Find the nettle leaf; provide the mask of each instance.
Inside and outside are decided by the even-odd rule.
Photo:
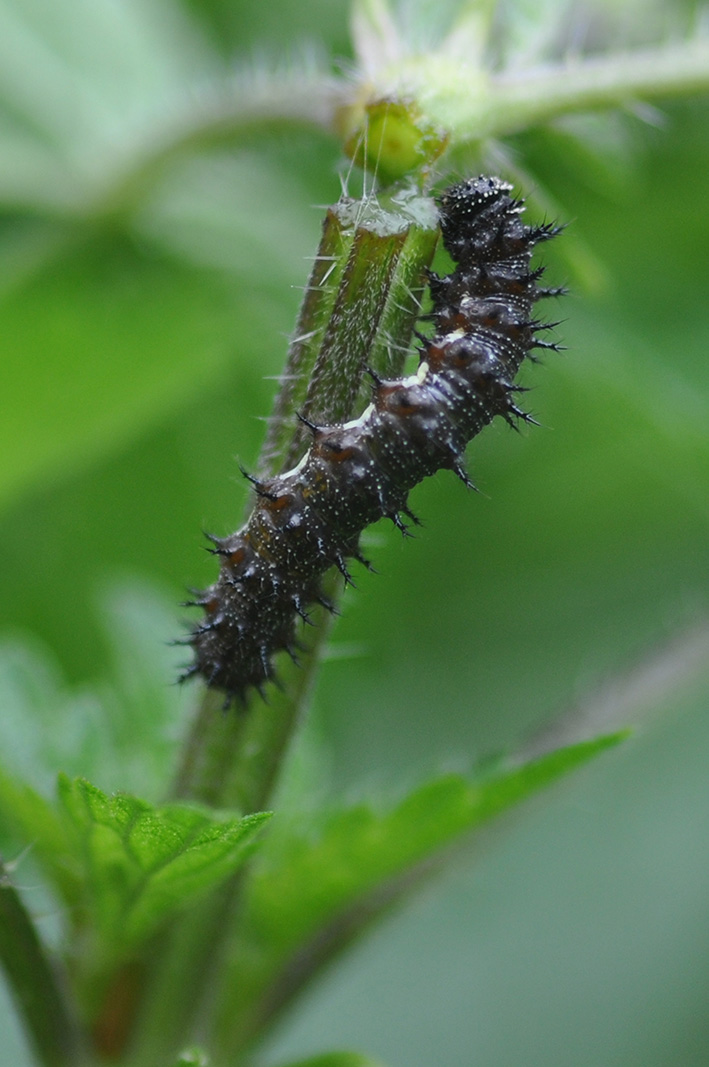
[[[271,815],[265,812],[238,819],[193,806],[174,804],[157,808],[136,797],[122,794],[109,796],[85,780],[59,777],[59,799],[84,868],[86,883],[86,910],[108,951],[120,949],[121,954],[138,944],[173,914],[233,873],[245,858],[257,830]]]
[[[244,915],[231,956],[236,969],[226,984],[221,1020],[224,1049],[238,1027],[255,1032],[302,987],[305,981],[384,909],[441,864],[443,850],[474,829],[620,741],[626,734],[615,734],[560,749],[522,766],[501,766],[475,779],[452,773],[419,787],[390,811],[376,811],[366,804],[325,814],[317,824],[279,823],[255,865],[246,894]]]

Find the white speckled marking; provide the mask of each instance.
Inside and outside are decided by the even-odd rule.
[[[304,455],[295,467],[279,476],[282,479],[287,479],[295,475],[299,474],[301,470],[303,470],[308,461],[311,452],[310,448]]]
[[[343,424],[341,428],[347,430],[357,428],[365,424],[369,419],[375,409],[374,404],[370,403],[360,416],[356,419]]]

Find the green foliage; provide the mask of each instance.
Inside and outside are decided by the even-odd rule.
[[[0,750],[3,754],[3,764],[46,796],[54,791],[58,766],[71,777],[90,777],[104,788],[138,792],[152,800],[165,792],[165,768],[175,760],[178,742],[190,704],[189,694],[173,684],[182,653],[169,644],[175,633],[176,614],[173,600],[133,580],[112,582],[100,591],[99,608],[108,651],[108,676],[98,682],[70,685],[51,651],[36,641],[9,639],[0,644]]]
[[[364,804],[321,814],[304,826],[286,817],[283,825],[270,835],[268,844],[252,874],[247,895],[249,919],[245,924],[245,937],[255,936],[260,943],[259,956],[272,974],[307,940],[349,910],[363,909],[362,922],[371,917],[371,910],[361,902],[373,894],[375,912],[407,887],[408,880],[426,872],[426,861],[444,847],[620,741],[624,735],[612,735],[556,751],[532,763],[511,770],[503,768],[480,778],[451,775],[425,783],[389,811],[377,811]],[[347,922],[342,920],[348,933],[352,932]]]
[[[357,1053],[351,1052],[333,1052],[319,1055],[286,1065],[286,1067],[384,1067],[380,1062]]]
[[[64,820],[73,837],[70,850],[77,865],[81,864],[81,880],[85,895],[84,905],[90,922],[106,949],[114,955],[130,952],[178,911],[189,906],[196,898],[234,872],[248,855],[247,846],[268,815],[258,814],[239,819],[176,804],[157,809],[133,796],[117,795],[110,797],[84,780],[71,781],[61,775],[59,782],[59,800]]]
[[[200,1048],[190,1048],[182,1052],[175,1062],[175,1067],[209,1067],[209,1058]]]
[[[28,482],[50,477],[86,462],[87,455],[114,448],[152,417],[156,407],[168,411],[180,405],[195,386],[193,352],[198,346],[203,353],[199,371],[206,382],[226,366],[230,353],[224,342],[229,318],[223,296],[195,269],[122,245],[122,241],[95,239],[56,257],[3,296],[2,315],[11,343],[6,347],[3,383],[8,413],[3,420],[0,447],[7,458],[0,487],[0,500],[7,499]],[[31,406],[36,416],[30,427],[22,415]],[[64,384],[81,377],[82,390],[69,389]]]
[[[252,1],[0,0],[0,307],[4,342],[0,439],[0,597],[13,627],[0,648],[0,843],[7,861],[0,871],[0,955],[36,1058],[43,1065],[242,1065],[282,1012],[335,955],[483,826],[618,740],[617,723],[651,707],[706,709],[706,687],[688,688],[706,660],[707,315],[702,264],[708,242],[706,106],[667,98],[708,88],[707,40],[693,34],[692,6],[641,0],[589,10],[588,55],[564,4],[410,3],[401,19],[381,0],[353,4],[351,50],[343,4],[263,4]],[[185,584],[208,585],[215,569],[198,551],[200,527],[223,533],[238,525],[246,490],[233,490],[234,457],[253,465],[277,374],[318,234],[321,213],[310,208],[338,197],[337,163],[344,148],[382,173],[503,171],[532,193],[530,210],[573,221],[566,238],[549,253],[550,273],[576,290],[561,312],[572,359],[555,359],[535,376],[534,413],[555,432],[536,431],[522,442],[493,431],[479,443],[470,467],[489,499],[471,500],[440,478],[414,502],[428,524],[413,545],[384,540],[371,553],[381,574],[349,593],[308,724],[294,751],[254,728],[256,718],[194,713],[195,693],[173,686],[180,654],[170,647]],[[680,1046],[693,991],[707,984],[664,981],[658,930],[689,958],[703,940],[667,915],[672,900],[692,920],[691,884],[669,880],[656,918],[635,905],[647,879],[614,883],[611,861],[599,896],[627,899],[630,919],[647,924],[631,982],[600,951],[561,945],[568,899],[553,896],[553,920],[526,957],[516,918],[529,912],[534,823],[530,846],[501,885],[525,883],[520,910],[477,933],[473,961],[492,990],[507,938],[514,940],[513,973],[502,977],[508,1012],[489,1062],[532,1062],[527,1042],[553,1035],[538,1062],[612,1063],[611,1052],[582,1036],[587,1003],[622,1012],[633,980],[642,1006],[642,1033],[622,1032],[639,1063],[659,1064],[641,984],[657,973],[673,1046],[663,1062],[706,1063],[706,1045]],[[587,776],[591,813],[616,793],[636,817],[614,863],[664,831],[673,878],[688,870],[691,847],[675,855],[695,818],[702,831],[706,744],[697,729],[683,749],[670,723],[663,754],[602,761]],[[423,990],[421,1019],[413,1020],[406,974],[399,975],[406,1027],[385,1016],[375,1052],[393,1063],[457,1062],[446,1016],[461,981],[449,966]],[[592,699],[564,719],[570,735],[598,739],[568,746],[561,727],[536,759],[501,760],[478,774],[430,774],[453,753],[518,752],[524,736],[660,642],[607,700]],[[246,801],[215,810],[174,796],[179,761],[200,763],[203,724],[227,743],[200,767],[213,797],[221,796],[228,768],[254,771],[230,797],[266,797],[277,814],[267,827]],[[544,961],[577,995],[565,1041],[552,1009],[543,1017]],[[582,806],[570,804],[569,870],[596,870],[600,844],[575,832]],[[622,114],[579,114],[639,99],[657,101],[665,121],[661,131]],[[374,1067],[375,1060],[345,1052],[311,1056],[290,1067]],[[359,1045],[313,1028],[304,1041],[270,1056],[290,1060],[314,1047]],[[519,976],[539,993],[531,1029],[507,989]],[[488,1062],[465,1028],[469,1005],[459,1012],[463,1063]],[[2,1067],[31,1062],[3,1023]],[[381,1006],[366,973],[367,1002],[357,1024],[372,1030]],[[316,27],[325,53],[297,56],[293,43]],[[432,1055],[416,1037],[428,1011],[437,1045]],[[382,778],[394,780],[397,803],[374,804]],[[590,912],[593,896],[579,877],[575,903]],[[288,691],[260,713],[278,724]],[[455,948],[471,926],[469,893]],[[350,65],[342,78],[329,58],[345,54]],[[416,935],[413,960],[425,967],[426,948]],[[597,836],[609,839],[619,813],[613,812]],[[325,735],[329,756],[308,758]],[[615,55],[620,37],[638,51]],[[641,853],[642,872],[662,865]]]
[[[226,992],[220,1009],[221,1037],[227,1059],[231,1044],[263,1025],[268,1016],[296,994],[300,983],[352,940],[398,898],[441,866],[443,849],[623,739],[621,734],[558,750],[534,762],[511,769],[504,767],[473,778],[451,774],[420,786],[389,811],[378,811],[364,804],[332,811],[323,810],[311,818],[284,818],[269,837],[250,878],[245,895],[244,915],[235,934],[231,955],[234,962],[224,986]]]
[[[27,784],[15,781],[4,772],[0,772],[0,809],[3,831],[25,844],[30,843],[36,849],[55,888],[65,903],[71,907],[75,906],[80,898],[82,890],[81,876],[73,866],[74,855],[70,843],[67,826],[53,806]]]

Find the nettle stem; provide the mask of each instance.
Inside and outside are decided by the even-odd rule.
[[[340,421],[362,410],[368,401],[367,368],[382,376],[398,376],[403,368],[419,312],[421,297],[438,238],[438,218],[434,200],[406,190],[391,197],[385,205],[372,196],[361,200],[344,199],[328,211],[259,464],[258,471],[268,475],[291,467],[307,449],[306,428],[296,413],[323,423]],[[244,707],[223,710],[221,695],[205,690],[185,747],[171,795],[246,813],[261,810],[269,805],[292,739],[308,707],[317,671],[333,620],[330,612],[317,608],[300,636],[299,666],[286,659],[278,664],[280,686],[269,685],[266,703],[254,692]],[[164,939],[147,986],[133,1047],[138,1050],[136,1064],[161,1062],[191,1031],[197,1019],[206,1030],[215,984],[219,984],[223,950],[239,904],[241,877],[237,877],[187,916]],[[337,571],[325,577],[331,601],[338,600],[343,582]]]
[[[308,431],[297,414],[321,423],[339,422],[360,411],[367,404],[368,384],[363,379],[368,368],[385,377],[401,374],[419,310],[426,269],[431,262],[438,236],[436,209],[433,200],[408,191],[391,197],[385,206],[372,196],[362,200],[345,199],[327,211],[321,238],[258,466],[260,475],[271,475],[292,467],[306,450]],[[279,664],[280,687],[269,687],[267,704],[254,692],[243,709],[219,714],[219,696],[206,692],[185,747],[173,795],[250,813],[268,804],[290,738],[308,702],[317,668],[332,621],[328,611],[313,611],[311,626],[303,627],[299,667],[286,660]],[[342,581],[332,578],[329,593],[337,601]]]

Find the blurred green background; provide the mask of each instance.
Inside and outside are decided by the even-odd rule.
[[[295,63],[314,39],[325,55],[349,56],[346,3],[223,0],[0,0],[0,397],[0,599],[5,648],[0,666],[2,763],[50,783],[49,768],[87,774],[102,787],[141,789],[142,776],[166,782],[180,724],[198,694],[171,689],[175,657],[163,643],[178,630],[184,587],[212,581],[215,562],[202,551],[202,528],[225,534],[239,524],[247,494],[235,459],[253,465],[299,299],[320,231],[321,206],[338,198],[341,156],[333,139],[301,131],[239,145],[194,146],[138,186],[127,211],[115,207],[158,145],[239,88],[235,64]],[[309,727],[341,795],[391,796],[428,773],[521,745],[522,738],[594,690],[594,685],[706,619],[709,443],[708,101],[661,103],[650,124],[629,115],[565,122],[515,138],[509,147],[571,222],[568,239],[597,262],[596,286],[577,283],[560,241],[545,254],[556,280],[571,279],[574,293],[560,307],[567,353],[530,372],[531,408],[545,427],[519,436],[495,426],[470,448],[469,468],[484,495],[473,497],[444,475],[417,489],[412,505],[426,523],[413,542],[376,528],[370,540],[378,575],[363,574],[346,598]],[[709,1061],[709,665],[662,692],[633,739],[489,834],[424,896],[387,922],[308,995],[266,1051],[266,1063],[334,1047],[360,1047],[394,1067],[706,1065]],[[82,721],[125,715],[121,758],[93,749]],[[159,705],[165,728],[164,763],[145,769],[139,726]],[[22,1040],[9,1019],[1,1024],[0,1064],[27,1064]]]

